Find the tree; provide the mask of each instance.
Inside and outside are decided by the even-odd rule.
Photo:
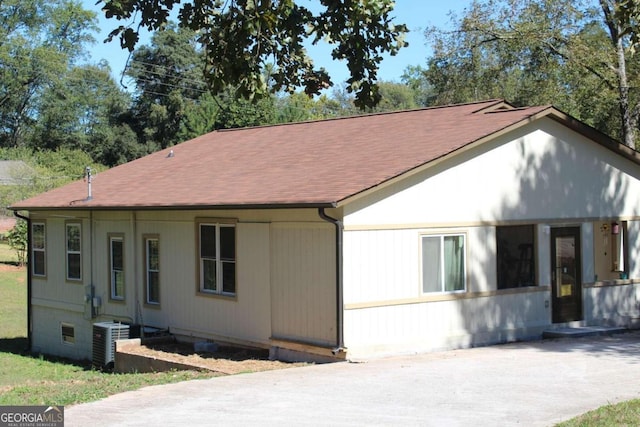
[[[194,32],[188,29],[177,28],[173,25],[168,25],[165,30],[154,34],[149,45],[140,47],[133,52],[131,63],[126,74],[132,78],[135,85],[135,99],[133,107],[133,115],[139,139],[162,149],[180,142],[179,136],[185,111],[198,102],[199,98],[208,91],[202,77],[204,70],[204,60],[195,40],[196,36]]]
[[[434,102],[435,94],[432,85],[424,78],[425,70],[419,65],[417,66],[408,66],[403,73],[400,80],[411,89],[414,95],[416,104],[421,107],[426,107],[432,105]]]
[[[622,123],[622,132],[624,143],[631,148],[635,148],[637,139],[637,130],[640,113],[640,95],[631,93],[631,82],[638,79],[637,67],[633,70],[628,66],[632,60],[638,61],[634,57],[640,34],[639,27],[640,7],[636,1],[622,0],[599,0],[604,17],[604,22],[609,33],[611,43],[615,51],[615,60],[611,62],[617,77],[617,85],[619,97],[619,106]],[[637,88],[635,82],[633,87]],[[635,75],[630,75],[631,71]]]
[[[228,88],[228,91],[217,98],[219,99],[219,111],[216,120],[215,129],[224,129],[246,127],[273,124],[275,121],[275,109],[274,100],[272,96],[262,98],[253,102],[242,98],[236,98],[234,90]]]
[[[183,3],[178,13],[180,26],[198,33],[198,42],[203,48],[206,59],[205,77],[212,92],[216,94],[230,87],[237,88],[238,94],[249,99],[265,97],[269,92],[285,91],[291,93],[301,86],[307,95],[314,95],[334,83],[324,68],[318,69],[308,55],[304,44],[307,40],[314,44],[322,40],[334,46],[332,53],[333,60],[345,60],[351,76],[347,82],[347,91],[356,93],[355,103],[360,107],[374,106],[380,99],[377,84],[377,71],[384,52],[394,55],[405,45],[404,38],[407,28],[402,24],[394,24],[391,15],[393,8],[393,0],[356,0],[345,2],[338,0],[320,0],[315,6],[320,10],[316,13],[292,0],[214,0]],[[109,39],[119,37],[122,48],[133,50],[138,40],[138,29],[144,28],[154,31],[164,28],[169,21],[170,12],[180,0],[101,0],[106,17],[121,20],[139,19],[135,28],[119,25],[110,35]],[[265,81],[263,72],[272,62],[274,66],[273,85]]]
[[[632,111],[638,101],[627,89],[637,85],[638,65],[629,46],[632,32],[625,33],[617,15],[611,11],[617,9],[617,1],[601,1],[597,4],[592,1],[544,0],[531,1],[519,0],[474,1],[461,19],[452,18],[453,31],[443,32],[433,29],[427,30],[427,36],[433,43],[435,52],[424,75],[437,92],[437,103],[467,101],[482,98],[506,98],[518,105],[551,103],[607,133],[620,138],[631,147],[635,147],[635,130],[637,126],[637,115]]]
[[[183,119],[180,124],[180,129],[177,136],[180,141],[185,141],[210,132],[216,128],[217,118],[219,111],[219,104],[209,92],[205,92],[199,99],[197,103],[190,103],[186,106]]]
[[[27,222],[19,218],[18,220],[12,229],[6,234],[7,241],[11,249],[12,249],[16,252],[19,266],[23,266],[26,261],[26,256],[28,244]]]
[[[134,51],[130,67],[126,73],[134,80],[136,97],[134,102],[133,113],[139,140],[158,147],[164,148],[216,129],[233,128],[269,124],[275,121],[274,101],[272,97],[266,96],[251,102],[236,96],[236,91],[230,87],[213,94],[202,79],[205,66],[204,56],[196,41],[196,35],[193,31],[169,24],[165,30],[153,35],[150,46],[142,46]],[[264,80],[269,81],[270,67],[266,67]]]
[[[410,86],[402,83],[388,82],[380,82],[380,86],[381,102],[372,110],[378,112],[383,112],[413,109],[417,108],[419,106],[416,102],[416,94]]]
[[[31,128],[38,117],[40,97],[45,89],[65,73],[66,69],[83,54],[85,43],[93,40],[89,33],[95,29],[95,13],[82,9],[79,3],[71,0],[44,1],[40,0],[2,0],[0,4],[0,146],[19,146],[29,139]]]
[[[72,67],[45,89],[40,97],[38,119],[32,126],[33,130],[28,146],[38,150],[55,150],[62,148],[83,150],[91,155],[94,160],[106,165],[113,166],[136,158],[148,152],[140,147],[135,134],[128,123],[131,104],[131,96],[122,90],[118,83],[114,80],[107,65],[103,63],[96,65],[84,65]]]

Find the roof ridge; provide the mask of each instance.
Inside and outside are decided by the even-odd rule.
[[[496,114],[514,112],[520,112],[528,110],[544,111],[545,110],[554,107],[551,105],[537,105],[533,106],[527,106],[515,107],[507,109],[491,109],[486,111],[480,110],[483,114]]]
[[[252,129],[258,129],[271,128],[285,126],[292,126],[304,124],[320,123],[345,120],[354,119],[365,118],[377,116],[391,115],[411,112],[415,112],[468,106],[484,104],[489,104],[506,103],[505,99],[500,99],[496,98],[482,101],[475,101],[453,104],[438,105],[409,109],[375,112],[345,116],[334,117],[293,122],[279,123],[263,125],[234,128],[219,129],[212,132],[231,132]],[[484,107],[474,112],[474,113],[484,110]]]

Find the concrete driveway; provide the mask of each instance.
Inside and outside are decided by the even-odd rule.
[[[113,396],[101,401],[64,408],[66,426],[209,426],[213,425],[262,426],[314,425],[349,426],[373,425],[468,426],[549,426],[606,404],[640,397],[640,331],[603,337],[567,338],[374,360],[363,363],[340,363],[232,376],[150,387]]]

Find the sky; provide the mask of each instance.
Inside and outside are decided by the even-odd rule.
[[[403,49],[394,57],[387,55],[381,64],[378,76],[379,80],[390,81],[398,81],[406,68],[411,65],[426,65],[426,59],[430,54],[430,49],[425,45],[424,29],[431,26],[435,26],[443,28],[448,21],[448,15],[450,11],[459,13],[471,4],[471,0],[450,0],[446,1],[432,0],[396,0],[393,16],[397,17],[394,22],[405,23],[410,31],[406,38],[409,43],[409,47]],[[107,20],[100,10],[100,6],[95,5],[96,0],[83,0],[84,9],[96,11],[99,19],[100,33],[95,35],[96,42],[90,51],[91,57],[91,62],[97,62],[103,59],[107,60],[114,76],[119,81],[128,56],[128,52],[120,48],[118,40],[107,43],[102,43],[111,30],[121,24],[115,20]],[[316,65],[325,67],[331,76],[334,83],[344,82],[348,77],[348,70],[345,63],[332,60],[330,56],[330,47],[311,47],[309,52]],[[141,37],[141,44],[149,43],[149,35]],[[304,4],[304,0],[299,3]]]

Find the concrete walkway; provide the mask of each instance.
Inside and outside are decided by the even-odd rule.
[[[150,387],[113,396],[100,401],[65,408],[65,426],[287,426],[292,425],[369,426],[373,425],[468,426],[549,426],[606,404],[640,397],[640,331],[608,336],[557,339],[375,360],[364,363],[340,363],[232,376]]]

